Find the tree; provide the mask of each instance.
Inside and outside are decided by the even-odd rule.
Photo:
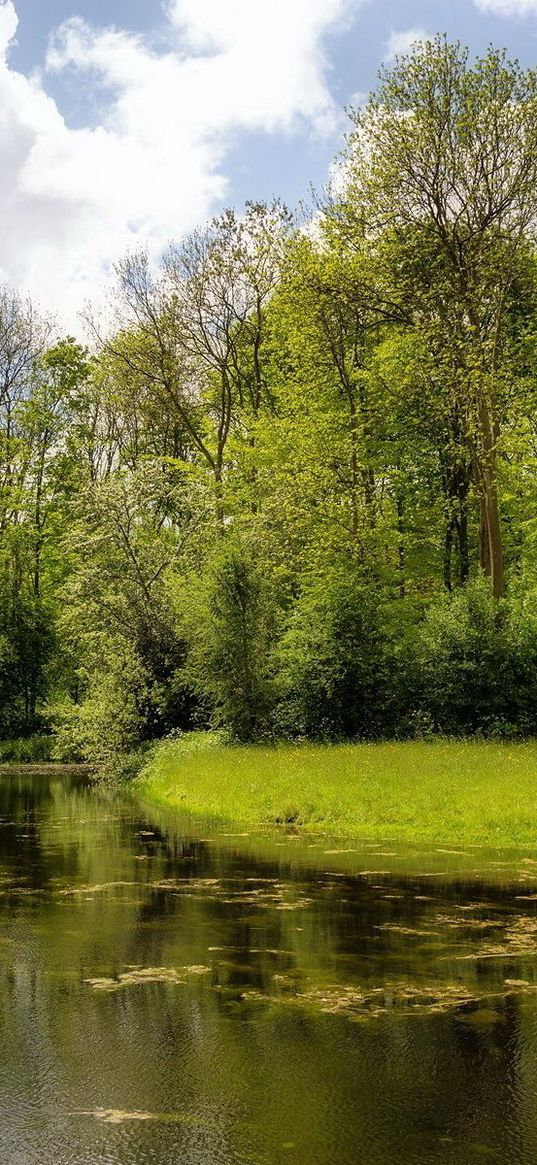
[[[275,201],[271,206],[250,203],[242,220],[229,210],[167,252],[159,276],[152,275],[147,255],[140,253],[129,256],[117,266],[121,301],[115,316],[116,334],[102,342],[105,350],[124,363],[130,373],[173,408],[192,453],[211,472],[215,487],[217,518],[223,524],[223,484],[225,453],[232,424],[238,421],[239,410],[250,409],[255,417],[261,405],[264,389],[261,351],[264,334],[264,308],[275,286],[289,219],[286,209]]]
[[[128,719],[144,738],[151,738],[180,725],[184,727],[189,711],[189,697],[176,679],[185,659],[185,646],[173,618],[172,604],[167,595],[166,580],[170,568],[185,569],[185,557],[200,519],[189,506],[188,483],[173,465],[145,463],[135,473],[120,469],[109,478],[87,487],[73,506],[70,523],[64,535],[64,552],[70,562],[70,573],[62,592],[65,607],[58,621],[65,649],[74,662],[68,696],[79,706],[82,722],[85,717],[84,705],[89,698],[102,720],[110,696],[116,703],[123,689],[126,704],[136,708],[137,715]]]
[[[212,563],[203,593],[197,586],[190,600],[190,633],[191,651],[185,674],[207,707],[213,725],[227,728],[236,740],[248,742],[267,729],[274,696],[271,672],[270,651],[275,629],[273,604],[267,582],[254,562],[248,549],[238,544],[225,545]]]
[[[507,60],[505,54],[492,49],[471,67],[467,51],[439,37],[419,46],[382,75],[380,86],[363,111],[355,112],[346,157],[349,180],[344,200],[353,221],[365,222],[372,236],[388,234],[398,242],[423,240],[436,262],[412,273],[412,309],[417,320],[437,318],[443,326],[444,342],[450,342],[455,354],[459,384],[459,408],[481,506],[481,566],[491,578],[492,592],[497,599],[504,591],[504,566],[498,495],[497,456],[501,417],[500,409],[502,358],[510,299],[533,232],[537,211],[537,74]]]

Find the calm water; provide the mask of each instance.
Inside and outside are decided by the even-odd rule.
[[[411,875],[380,845],[353,856],[355,872],[337,873],[337,855],[287,840],[263,849],[247,837],[202,839],[180,823],[142,816],[125,797],[91,789],[67,774],[11,774],[0,776],[0,1161],[5,1165],[236,1165],[394,1165],[496,1161],[509,1165],[537,1161],[537,861],[519,859],[506,874],[492,864],[481,882],[468,872],[468,854],[446,855],[444,860],[467,871],[459,880],[438,868]]]

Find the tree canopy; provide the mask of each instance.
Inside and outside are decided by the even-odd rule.
[[[332,185],[305,220],[297,221],[278,200],[224,213],[168,251],[155,272],[142,252],[120,262],[109,316],[101,325],[90,320],[88,347],[56,335],[30,304],[3,287],[0,299],[0,736],[53,733],[56,756],[105,761],[167,734],[202,725],[221,725],[237,738],[409,736],[438,731],[520,735],[537,731],[537,421],[537,76],[493,49],[474,62],[464,48],[437,37],[396,60],[365,105],[350,112],[350,128]]]

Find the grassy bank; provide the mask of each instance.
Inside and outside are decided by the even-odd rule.
[[[446,741],[345,745],[312,745],[269,747],[227,747],[214,738],[194,735],[178,742],[161,744],[136,782],[137,792],[155,804],[174,806],[206,818],[217,818],[251,827],[291,823],[308,832],[323,832],[350,838],[389,839],[412,842],[426,840],[497,846],[537,846],[537,742],[512,745],[466,741]]]

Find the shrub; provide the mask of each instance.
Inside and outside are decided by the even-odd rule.
[[[537,731],[537,604],[534,596],[497,603],[492,599],[488,582],[480,577],[464,589],[438,599],[430,606],[421,630],[419,652],[420,688],[418,702],[422,713],[428,713],[437,730],[446,733],[479,733],[500,738],[531,733]]]
[[[141,743],[146,715],[146,677],[133,653],[110,658],[108,671],[92,675],[80,703],[66,696],[49,705],[48,715],[55,732],[54,757],[64,762],[87,761],[101,767],[113,766],[118,759],[137,749]]]
[[[270,658],[274,631],[273,609],[266,583],[248,551],[234,544],[226,547],[215,561],[203,587],[196,584],[196,593],[189,599],[190,653],[185,673],[187,679],[207,710],[212,727],[226,727],[234,739],[245,742],[253,739],[266,729],[274,697]]]
[[[33,764],[46,763],[53,759],[53,738],[45,735],[34,735],[27,738],[0,741],[0,763],[27,764]]]
[[[282,695],[276,718],[276,728],[288,734],[332,738],[372,737],[393,732],[406,697],[405,673],[400,664],[400,630],[389,630],[389,612],[379,605],[374,589],[345,566],[318,578],[303,591],[279,650]]]

